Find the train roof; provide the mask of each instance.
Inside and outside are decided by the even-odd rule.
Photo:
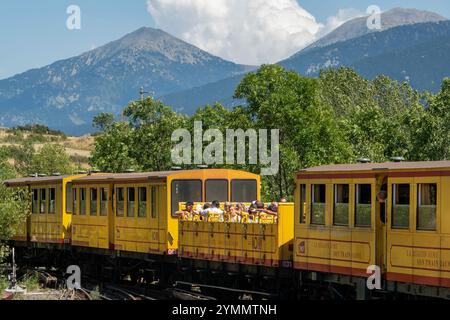
[[[4,184],[9,187],[33,185],[40,184],[44,184],[59,183],[63,181],[63,180],[72,176],[68,175],[62,175],[60,176],[56,176],[34,177],[28,177],[13,179],[8,180],[4,181]]]
[[[26,177],[4,181],[4,184],[9,187],[17,187],[31,185],[49,184],[56,183],[60,183],[65,179],[70,179],[74,184],[93,183],[108,183],[112,181],[115,182],[135,182],[158,181],[167,179],[167,177],[189,173],[195,175],[202,175],[207,173],[205,172],[242,172],[242,171],[230,169],[212,169],[175,170],[169,171],[147,172],[119,173],[94,173],[86,175],[67,175],[57,176],[35,177]],[[247,172],[247,176],[258,175]]]
[[[384,171],[407,170],[413,171],[420,170],[450,170],[450,161],[431,161],[409,162],[395,162],[373,163],[342,164],[336,164],[319,166],[308,168],[299,172],[298,174],[318,173],[331,172],[350,172],[373,171]]]
[[[174,176],[189,173],[193,175],[200,175],[204,174],[208,172],[237,172],[240,170],[224,169],[215,169],[211,168],[209,169],[176,170],[170,171],[148,172],[119,173],[98,173],[78,178],[73,180],[73,183],[77,184],[90,183],[107,183],[112,181],[117,182],[140,182],[164,180],[170,176]],[[254,174],[248,173],[249,176]]]
[[[167,178],[167,177],[176,173],[184,172],[186,171],[162,171],[158,172],[148,172],[126,173],[102,173],[90,175],[84,177],[78,178],[73,181],[76,183],[100,182],[117,181],[133,181],[154,180]]]

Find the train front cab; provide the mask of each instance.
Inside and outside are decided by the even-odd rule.
[[[433,296],[448,297],[450,284],[450,198],[446,195],[450,194],[450,161],[438,162],[397,162],[325,166],[307,169],[297,174],[295,201],[295,226],[294,267],[302,271],[302,276],[311,279],[322,279],[327,281],[355,285],[358,298],[367,297],[366,278],[373,273],[366,268],[377,266],[381,270],[382,289],[391,292]],[[388,197],[383,201],[383,192]]]

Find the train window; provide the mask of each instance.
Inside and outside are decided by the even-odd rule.
[[[108,199],[108,189],[106,188],[101,188],[100,191],[101,192],[100,199],[100,216],[107,216],[108,214],[108,209],[107,205]]]
[[[153,186],[151,188],[151,216],[152,218],[156,218],[157,216],[157,187]]]
[[[311,214],[311,224],[321,225],[325,225],[325,219],[326,197],[326,184],[316,184],[312,186],[312,191]]]
[[[46,197],[47,199],[46,193],[47,195],[47,190],[45,189],[40,189],[40,214],[45,214],[47,211],[47,206]]]
[[[37,189],[33,189],[33,193],[32,208],[32,213],[34,214],[38,214],[39,212],[39,190]]]
[[[93,216],[97,216],[97,212],[98,194],[98,189],[96,188],[91,188],[90,191],[90,215]]]
[[[417,224],[417,229],[419,230],[436,231],[436,217],[437,195],[437,184],[418,184],[418,201]]]
[[[171,186],[171,211],[172,217],[178,217],[174,214],[178,211],[180,202],[188,202],[186,201],[201,202],[202,200],[202,180],[173,180]]]
[[[399,229],[408,229],[409,227],[410,198],[410,184],[394,184],[392,187],[392,228]]]
[[[73,189],[72,183],[67,183],[66,186],[66,212],[68,213],[72,213],[73,211],[73,196],[72,187]]]
[[[85,216],[86,214],[86,188],[80,188],[80,210],[79,214]]]
[[[138,217],[146,217],[147,215],[147,188],[145,187],[139,187],[138,190]]]
[[[123,217],[124,215],[124,188],[117,188],[116,191],[116,215],[119,217]]]
[[[306,186],[305,184],[301,184],[300,187],[300,224],[305,224],[306,222],[306,210],[307,206],[306,195]]]
[[[127,188],[127,217],[134,217],[135,215],[135,188],[133,187],[131,188]]]
[[[372,186],[369,184],[357,184],[356,187],[355,223],[355,226],[360,227],[371,227],[371,215],[372,193]]]
[[[334,225],[341,226],[349,226],[349,184],[338,184],[334,186],[334,210],[333,221]]]
[[[49,191],[49,208],[48,213],[51,214],[55,214],[56,212],[56,189],[54,188],[50,188]]]
[[[78,212],[77,203],[77,190],[78,189],[74,188],[72,190],[72,210],[74,211],[72,211],[75,216]]]
[[[205,201],[210,202],[217,200],[221,202],[224,202],[228,201],[228,180],[222,179],[224,180],[206,180],[205,185]]]
[[[231,202],[251,202],[257,200],[257,180],[231,180]]]

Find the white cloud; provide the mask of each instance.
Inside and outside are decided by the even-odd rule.
[[[339,27],[346,22],[355,18],[360,17],[366,16],[366,13],[363,12],[359,10],[351,8],[347,8],[345,9],[339,9],[336,15],[328,18],[324,27],[320,30],[319,35],[320,36],[324,35],[334,30]]]
[[[264,63],[274,63],[290,56],[315,40],[317,35],[324,26],[316,21],[314,17],[300,6],[296,0],[147,0],[148,10],[153,17],[158,27],[206,51],[228,60],[244,64],[258,65]]]

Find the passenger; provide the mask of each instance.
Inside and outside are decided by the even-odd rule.
[[[194,212],[193,219],[193,221],[202,221],[202,216],[203,206],[201,204],[197,204],[196,208]]]
[[[213,200],[211,204],[211,205],[212,206],[205,210],[205,215],[208,221],[217,222],[224,222],[224,214],[223,210],[220,209],[220,202],[216,200]]]
[[[187,201],[189,202],[186,202],[185,210],[177,211],[176,214],[179,218],[181,220],[188,221],[192,221],[194,217],[195,212],[194,209],[194,203],[191,201]]]
[[[281,203],[287,203],[287,199],[285,197],[281,197],[280,202]]]
[[[278,208],[279,204],[273,200],[272,201],[267,208],[269,210],[273,212],[278,212]]]
[[[224,222],[231,222],[232,211],[233,213],[235,210],[235,206],[234,208],[230,202],[226,202],[224,205]]]
[[[257,201],[253,201],[251,205],[249,207],[247,211],[248,211],[248,223],[257,223],[258,217],[257,205]]]
[[[230,217],[230,222],[235,223],[240,223],[241,221],[241,216],[239,214],[238,210],[234,207],[231,208]]]
[[[246,223],[247,223],[248,219],[248,214],[246,214],[246,209],[244,204],[240,203],[239,203],[235,205],[235,210],[237,214],[239,217],[239,222]]]
[[[203,221],[207,221],[208,219],[208,210],[210,209],[211,205],[210,203],[204,203],[201,213],[201,215],[200,220]]]

